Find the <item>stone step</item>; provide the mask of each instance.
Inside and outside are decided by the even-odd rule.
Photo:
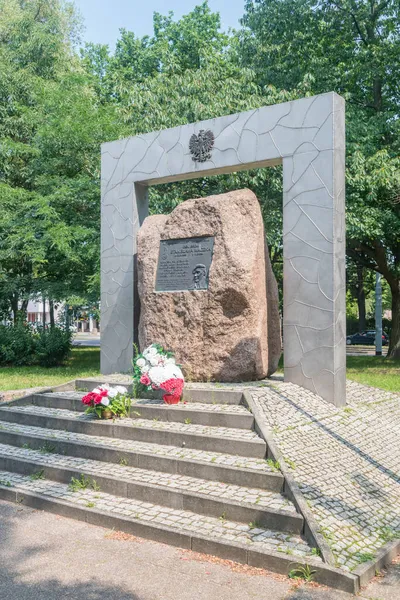
[[[185,423],[185,421],[206,426],[245,429],[252,429],[254,425],[254,417],[244,405],[237,405],[181,402],[177,405],[168,405],[159,400],[144,399],[132,400],[131,418],[139,416],[144,419]],[[85,392],[60,392],[56,393],[35,394],[32,400],[33,404],[41,407],[65,409],[84,412],[86,408],[81,399]]]
[[[237,429],[171,422],[153,421],[139,418],[133,419],[128,418],[112,420],[100,420],[95,416],[64,409],[56,409],[30,405],[0,407],[0,420],[46,428],[61,430],[65,429],[70,432],[140,441],[155,444],[167,445],[232,454],[248,457],[263,458],[266,453],[266,443],[253,431],[249,430]]]
[[[223,386],[220,388],[211,388],[205,384],[194,384],[186,383],[183,393],[183,400],[192,403],[196,402],[212,404],[226,404],[237,405],[241,403],[243,398],[243,391],[237,390]],[[76,380],[75,385],[77,391],[91,391],[98,386],[107,382],[113,386],[120,385],[126,387],[129,393],[133,393],[132,378],[127,378],[127,380],[120,379],[120,376],[105,376],[104,379],[80,379]]]
[[[295,533],[301,533],[303,526],[303,518],[297,512],[293,504],[280,493],[204,480],[180,475],[166,474],[154,471],[55,454],[44,454],[38,451],[4,445],[0,444],[0,469],[48,479],[68,484],[72,478],[79,479],[82,475],[102,491],[119,496],[145,501],[149,499],[163,506],[183,510],[190,510],[197,513],[245,523],[255,523],[270,529]]]
[[[283,475],[265,460],[207,451],[127,440],[119,438],[105,437],[76,433],[66,430],[54,430],[4,421],[0,422],[0,443],[15,446],[26,446],[48,452],[113,463],[125,463],[130,466],[164,472],[173,473],[248,487],[281,491],[284,480]]]
[[[279,532],[262,527],[255,523],[244,524],[231,520],[198,514],[192,511],[169,508],[154,503],[122,497],[91,489],[81,489],[74,491],[66,483],[0,470],[0,498],[74,518],[98,525],[181,547],[212,554],[233,560],[286,573],[293,562],[302,561],[317,565],[323,565],[321,559],[315,556],[307,543],[299,536],[291,533]]]

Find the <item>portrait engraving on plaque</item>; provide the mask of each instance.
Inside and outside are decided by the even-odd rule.
[[[155,291],[176,291],[207,290],[209,282],[209,272],[212,261],[214,242],[214,237],[195,237],[169,240],[161,240],[160,244],[158,265],[156,279]]]

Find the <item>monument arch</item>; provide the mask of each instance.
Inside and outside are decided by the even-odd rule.
[[[102,146],[101,327],[101,370],[103,374],[130,371],[133,351],[134,331],[138,316],[135,304],[135,264],[137,232],[148,213],[147,188],[152,185],[279,164],[283,165],[284,338],[284,379],[311,390],[336,405],[345,404],[345,215],[345,145],[344,100],[334,92],[317,96],[280,104],[106,143]]]

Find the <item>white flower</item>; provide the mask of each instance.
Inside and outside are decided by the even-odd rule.
[[[105,406],[109,406],[110,402],[109,398],[107,397],[103,397],[100,402],[100,404],[104,405]]]
[[[165,368],[165,373],[166,375],[165,380],[167,380],[173,378],[178,378],[184,380],[184,377],[182,372],[180,368],[175,364],[167,364]]]
[[[149,357],[150,357],[154,356],[158,354],[158,351],[156,347],[152,346],[148,347],[143,353],[145,356],[145,354]]]
[[[174,357],[170,357],[165,359],[165,363],[166,365],[175,364],[176,362]]]
[[[146,365],[146,360],[144,358],[140,358],[136,361],[136,365],[141,368]]]
[[[144,374],[148,373],[150,367],[147,364],[141,368],[141,373]]]
[[[102,388],[98,387],[99,388],[95,388],[93,391],[93,393],[98,394],[100,394],[102,390]]]
[[[156,355],[154,355],[149,358],[149,363],[150,361],[151,366],[155,367],[155,366],[159,365],[160,361],[160,357],[157,353]]]
[[[125,387],[121,386],[115,386],[115,388],[114,389],[119,393],[123,395],[127,394],[127,389]]]
[[[158,386],[167,380],[175,378],[184,379],[181,369],[177,365],[173,364],[170,364],[162,367],[160,366],[152,367],[149,371],[149,376],[152,382]]]
[[[158,386],[164,381],[168,378],[165,377],[165,367],[157,366],[153,366],[155,367],[150,368],[149,373],[148,372],[149,377],[152,382],[153,383]]]

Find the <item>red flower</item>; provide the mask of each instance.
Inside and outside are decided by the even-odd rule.
[[[178,403],[182,394],[183,389],[184,385],[184,381],[179,378],[172,378],[160,384],[160,388],[168,392],[163,396],[163,400],[168,404],[174,404]]]
[[[82,397],[82,401],[85,405],[89,405],[93,403],[96,395],[92,392],[89,392],[89,393]]]
[[[146,386],[149,386],[151,383],[151,381],[148,375],[147,374],[143,374],[140,379],[140,383]]]
[[[107,394],[102,394],[103,393],[99,394],[93,394],[94,396],[93,400],[95,405],[100,404],[100,403],[103,397],[107,396]]]

